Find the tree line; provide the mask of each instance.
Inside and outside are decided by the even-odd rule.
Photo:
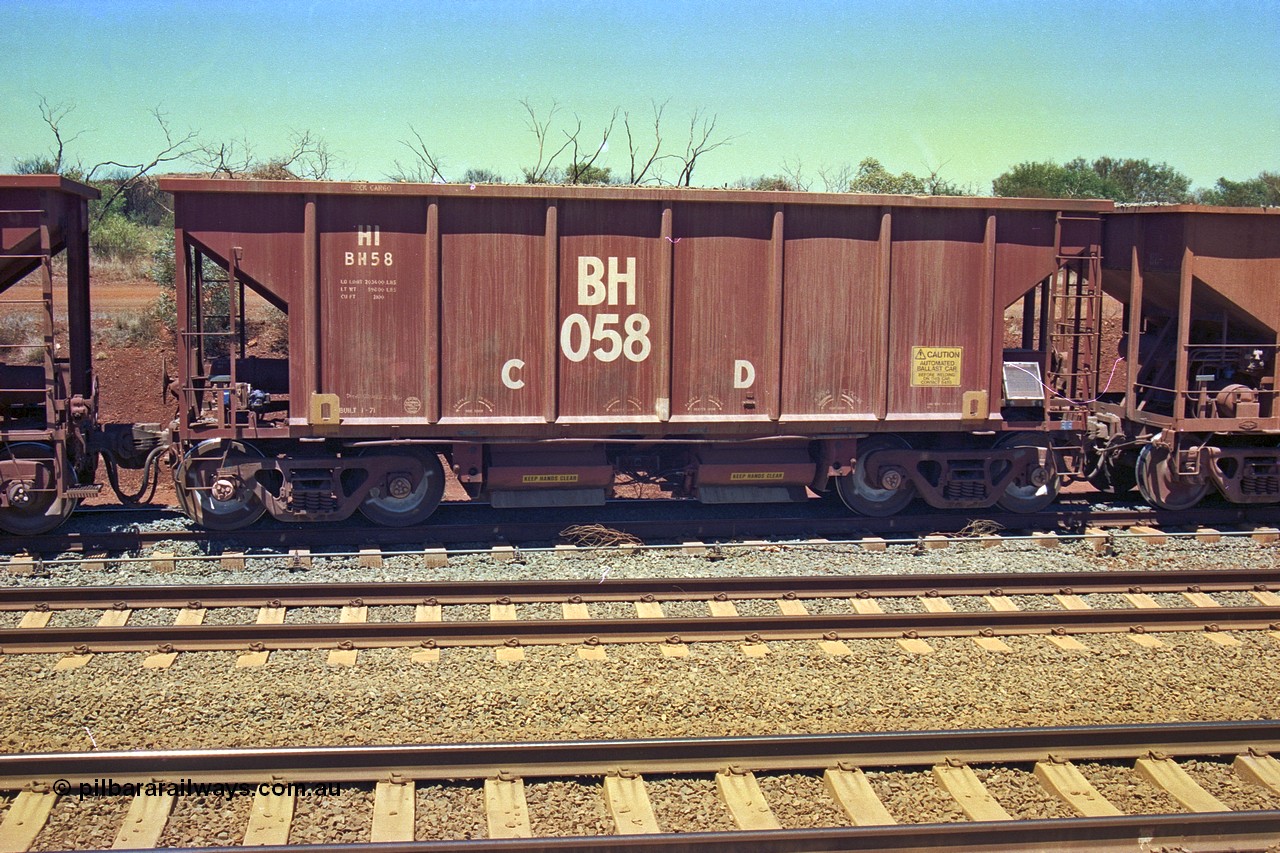
[[[393,181],[426,182],[694,186],[694,174],[705,158],[739,138],[721,128],[718,115],[698,108],[679,122],[668,116],[668,102],[653,101],[643,115],[618,108],[597,128],[585,128],[581,117],[554,101],[542,108],[527,99],[519,102],[531,145],[517,177],[509,180],[493,169],[476,167],[454,170],[413,124],[399,143],[404,152],[384,178]],[[166,195],[157,191],[153,175],[164,170],[229,178],[333,180],[344,165],[325,140],[310,130],[291,131],[283,150],[263,155],[247,136],[210,140],[195,130],[176,131],[168,115],[158,107],[149,113],[155,126],[152,152],[137,162],[111,160],[89,165],[72,155],[71,147],[86,132],[73,129],[74,102],[53,103],[41,95],[37,107],[52,140],[45,152],[12,158],[12,169],[19,174],[58,173],[96,185],[104,194],[91,208],[100,255],[142,240],[131,228],[167,225],[172,215]],[[1029,161],[1014,165],[992,180],[990,195],[1006,197],[1104,198],[1123,203],[1194,203],[1244,207],[1280,205],[1280,172],[1270,170],[1240,181],[1221,176],[1212,187],[1192,189],[1190,178],[1169,164],[1145,159],[1100,157],[1090,161],[1080,157],[1064,163]],[[933,195],[979,195],[980,189],[944,177],[939,166],[920,174],[890,171],[877,158],[867,157],[855,165],[823,166],[808,175],[800,161],[786,161],[777,173],[742,178],[727,187],[766,190]],[[611,144],[622,152],[620,168],[604,163]]]

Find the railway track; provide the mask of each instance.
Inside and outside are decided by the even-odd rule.
[[[178,651],[247,650],[265,664],[265,654],[278,649],[328,649],[351,656],[365,648],[415,648],[428,657],[447,647],[498,646],[514,655],[527,645],[571,645],[598,656],[609,643],[660,643],[671,654],[693,642],[738,641],[763,654],[770,640],[818,640],[833,654],[849,639],[897,638],[915,651],[928,652],[925,637],[971,637],[999,652],[1003,636],[1046,635],[1060,645],[1078,647],[1077,634],[1126,633],[1158,645],[1151,633],[1204,631],[1229,645],[1226,632],[1240,630],[1280,631],[1280,574],[1271,568],[1218,570],[1027,573],[654,579],[645,580],[436,583],[369,583],[64,587],[16,587],[0,589],[0,611],[24,612],[20,626],[0,630],[0,654],[67,653],[85,660],[94,653],[150,651],[171,663]],[[102,610],[97,627],[47,627],[57,610]],[[219,608],[243,608],[259,615],[253,624],[207,624],[206,613]],[[286,624],[289,608],[342,608],[329,621]],[[128,625],[132,611],[142,609],[174,610],[174,624]],[[414,620],[368,621],[370,607],[413,606]],[[489,605],[489,620],[446,618],[446,608]],[[519,605],[558,609],[561,618],[519,618]],[[695,602],[700,615],[669,616],[663,602]],[[1233,593],[1250,596],[1251,606],[1224,606],[1212,594]],[[1087,595],[1121,596],[1128,606],[1092,607]],[[1046,596],[1045,605],[1026,610],[1015,597]],[[1155,595],[1178,595],[1177,606],[1163,606]],[[957,609],[951,598],[971,602]],[[620,617],[618,607],[634,610]]]
[[[345,786],[372,791],[372,807],[363,809],[361,839],[431,850],[571,849],[698,850],[734,845],[739,849],[778,851],[868,848],[892,850],[1124,850],[1157,848],[1263,850],[1280,838],[1280,811],[1256,807],[1280,799],[1280,763],[1268,754],[1280,749],[1280,721],[680,739],[32,754],[0,755],[0,789],[17,791],[0,832],[5,849],[25,849],[36,840],[60,798],[92,798],[108,814],[122,814],[111,802],[130,802],[125,819],[113,818],[117,848],[190,843],[167,829],[195,790],[221,784],[253,799],[237,835],[246,844],[289,845],[296,807],[317,793],[335,795]],[[549,837],[535,788],[557,778],[587,789],[611,819],[610,836]],[[432,841],[414,825],[419,802],[449,787],[469,786],[464,796],[483,812],[484,837],[470,842]],[[733,830],[698,833],[670,809],[672,796],[714,783],[718,804],[732,818]],[[956,822],[910,822],[918,816],[904,812],[902,786],[928,788],[947,800]],[[1036,809],[1012,800],[992,769],[1032,786],[1061,818],[1024,819]],[[1135,813],[1123,794],[1128,783],[1150,785],[1176,807],[1165,813]],[[779,807],[799,797],[809,801],[803,822]],[[1224,786],[1219,771],[1234,774],[1233,784],[1256,793],[1244,807],[1239,787]],[[814,813],[836,818],[824,826]]]
[[[1197,527],[1271,529],[1280,524],[1280,508],[1273,506],[1208,505],[1178,513],[1141,506],[1102,508],[1085,501],[1060,502],[1045,512],[1020,514],[995,511],[906,513],[886,518],[854,516],[815,500],[801,509],[788,505],[749,508],[750,514],[726,513],[724,509],[681,501],[615,502],[593,514],[590,521],[644,542],[824,537],[856,542],[870,535],[892,541],[911,541],[928,534],[958,534],[971,530],[976,519],[988,530],[1083,533],[1087,528],[1098,529],[1143,526],[1164,528]],[[486,506],[456,504],[441,506],[429,524],[402,528],[377,527],[356,522],[332,526],[290,525],[269,522],[230,533],[203,530],[190,524],[175,530],[171,524],[148,530],[147,517],[132,510],[113,510],[130,521],[108,531],[68,528],[48,535],[0,538],[0,554],[85,554],[140,551],[161,542],[186,542],[213,547],[213,543],[234,541],[237,548],[282,551],[371,543],[383,547],[504,543],[525,546],[563,541],[562,531],[576,523],[560,511],[540,510],[502,511]],[[161,510],[155,518],[168,516]]]

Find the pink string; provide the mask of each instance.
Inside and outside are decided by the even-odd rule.
[[[1119,357],[1114,362],[1108,379],[1103,389],[1092,399],[1084,401],[1075,401],[1043,383],[1035,373],[1016,364],[1010,363],[1015,368],[1031,376],[1043,388],[1051,394],[1066,400],[1074,405],[1081,406],[1087,405],[1100,400],[1102,395],[1108,392],[1116,370],[1123,357]]]

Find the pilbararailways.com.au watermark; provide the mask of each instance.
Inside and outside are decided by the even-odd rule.
[[[269,782],[202,782],[190,779],[171,781],[154,780],[118,782],[114,779],[104,778],[86,782],[73,783],[66,779],[56,779],[52,785],[52,791],[61,796],[76,796],[81,799],[101,797],[168,796],[179,798],[198,796],[210,796],[229,799],[243,796],[270,795],[281,796],[320,797],[336,796],[342,793],[341,783]]]

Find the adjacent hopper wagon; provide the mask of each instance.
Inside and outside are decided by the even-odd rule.
[[[97,189],[54,175],[0,176],[0,313],[7,331],[0,345],[0,529],[17,534],[41,533],[59,525],[81,499],[96,495],[100,487],[93,484],[98,455],[89,445],[95,429],[97,393],[92,370],[90,320],[88,200],[99,197]],[[65,278],[55,275],[53,258],[65,254]],[[67,320],[65,328],[55,317],[64,311]]]
[[[622,475],[715,502],[789,501],[833,489],[854,511],[885,516],[919,496],[934,506],[1039,509],[1054,499],[1061,477],[1079,468],[1097,364],[1103,202],[840,195],[661,189],[245,181],[172,178],[160,182],[174,196],[181,356],[173,388],[179,399],[177,485],[186,511],[209,527],[237,527],[268,513],[285,520],[334,521],[359,510],[381,524],[412,524],[428,516],[442,496],[442,455],[467,490],[500,506],[598,504]],[[245,294],[255,294],[287,315],[288,357],[257,358],[245,346]]]
[[[1148,502],[1166,509],[1190,508],[1212,490],[1237,503],[1280,503],[1280,402],[1277,389],[1277,352],[1280,347],[1280,210],[1225,208],[1186,205],[1121,209],[1107,217],[1103,283],[1107,292],[1125,304],[1125,334],[1119,355],[1125,357],[1127,372],[1123,393],[1107,395],[1096,404],[1090,479],[1103,488],[1122,491],[1137,485]]]

